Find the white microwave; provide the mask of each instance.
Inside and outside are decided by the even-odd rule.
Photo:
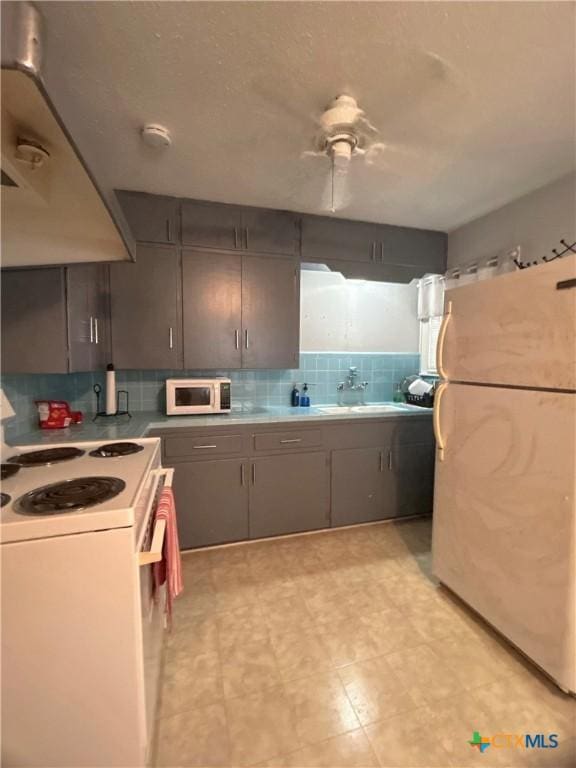
[[[231,379],[219,377],[210,379],[166,379],[166,415],[205,414],[231,412]]]

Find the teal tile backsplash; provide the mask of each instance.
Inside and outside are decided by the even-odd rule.
[[[337,403],[337,384],[344,379],[350,366],[357,366],[360,381],[369,381],[366,397],[366,402],[380,402],[392,400],[394,385],[408,375],[418,373],[420,357],[416,354],[301,353],[300,368],[292,370],[193,371],[117,371],[117,388],[128,390],[131,411],[165,411],[164,382],[166,378],[225,375],[232,379],[232,404],[289,405],[293,382],[312,384],[310,391],[312,405]],[[45,375],[6,375],[1,378],[2,386],[16,413],[16,417],[6,424],[6,438],[30,430],[37,422],[34,399],[63,399],[69,401],[73,409],[83,411],[86,418],[91,418],[95,411],[94,383],[105,385],[105,371],[98,373],[57,374]]]

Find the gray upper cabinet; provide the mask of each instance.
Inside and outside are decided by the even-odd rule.
[[[58,373],[102,370],[110,358],[110,337],[107,266],[103,264],[87,264],[42,269],[10,270],[2,272],[2,369],[4,373]]]
[[[299,252],[299,222],[297,216],[289,212],[255,208],[243,208],[242,213],[242,226],[245,249],[252,253],[264,253],[297,256]]]
[[[41,269],[20,269],[3,271],[1,283],[2,303],[1,309],[2,319],[1,335],[2,345],[2,373],[68,373],[67,314],[66,304],[65,273],[63,267]]]
[[[68,337],[70,353],[70,371],[88,371],[103,370],[111,358],[109,308],[109,286],[107,265],[98,264],[73,265],[66,269],[68,316]]]
[[[262,253],[297,256],[299,252],[299,235],[298,216],[288,212],[189,200],[183,200],[181,204],[181,228],[183,245],[224,250],[240,250],[255,253]]]
[[[304,216],[302,220],[302,261],[319,262],[323,263],[336,260],[369,262],[375,262],[378,250],[377,246],[378,236],[377,225],[332,218],[313,216]]]
[[[299,307],[300,273],[298,262],[294,259],[245,256],[242,260],[242,316],[243,322],[242,345],[243,368],[294,368],[298,366],[299,354]]]
[[[427,272],[436,273],[442,273],[446,270],[447,247],[447,238],[446,233],[435,231],[383,225],[379,229],[379,245],[380,251],[379,256],[381,264],[393,264],[397,265],[421,267]]]
[[[445,233],[429,230],[423,230],[380,224],[374,224],[314,216],[304,216],[302,220],[302,261],[325,263],[349,277],[396,282],[407,282],[428,272],[443,273],[446,268],[447,238]]]
[[[182,369],[182,358],[180,257],[176,248],[166,246],[138,245],[135,263],[111,264],[110,269],[110,282],[112,329],[112,358],[116,367],[122,369]]]
[[[172,244],[178,242],[178,215],[179,199],[129,191],[116,191],[116,195],[122,210],[136,241],[141,242]]]
[[[180,463],[176,465],[173,486],[178,516],[179,542],[182,549],[186,549],[216,544],[248,538],[248,477],[246,464],[243,460],[235,459],[221,460]]]
[[[324,452],[314,452],[266,457],[255,459],[250,462],[250,499],[249,534],[251,538],[256,538],[328,527],[329,523],[329,474],[328,455]]]
[[[242,368],[242,259],[240,255],[214,252],[182,250],[183,325],[184,369],[197,369]]]
[[[230,250],[243,249],[243,239],[241,215],[241,209],[236,206],[201,201],[183,200],[181,204],[181,233],[183,245]]]

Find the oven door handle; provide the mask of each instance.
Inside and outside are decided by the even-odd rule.
[[[163,547],[166,529],[166,520],[156,520],[154,524],[154,528],[149,551],[139,552],[139,566],[145,566],[162,560]],[[173,479],[174,471],[173,467],[166,469],[162,469],[158,471],[158,484],[160,480],[164,476],[164,487],[171,487]]]

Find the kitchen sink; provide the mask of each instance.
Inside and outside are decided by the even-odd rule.
[[[349,413],[353,413],[357,410],[357,406],[327,406],[323,407],[318,407],[318,411],[325,414],[329,415],[333,415]]]
[[[327,415],[350,414],[374,414],[390,412],[397,412],[405,410],[405,406],[398,404],[375,404],[373,405],[341,406],[329,406],[319,407],[318,411]]]

